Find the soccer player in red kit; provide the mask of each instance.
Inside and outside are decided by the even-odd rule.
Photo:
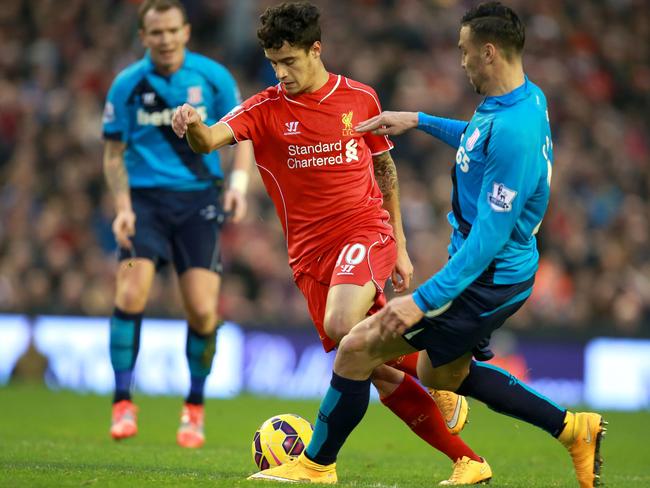
[[[174,113],[172,126],[179,138],[185,135],[194,152],[206,153],[228,144],[249,140],[253,143],[257,165],[267,191],[273,201],[284,230],[294,281],[307,300],[310,313],[326,351],[331,351],[353,326],[386,303],[382,287],[390,276],[397,292],[406,291],[413,269],[407,254],[398,201],[396,170],[389,151],[393,146],[387,137],[354,132],[354,124],[382,113],[379,101],[373,89],[343,76],[328,73],[321,60],[319,12],[315,6],[303,2],[283,4],[267,9],[262,16],[258,37],[280,83],[255,95],[210,127],[204,124],[194,108],[186,103]],[[411,376],[385,364],[374,370],[372,378],[383,402],[424,440],[450,457],[455,464],[452,475],[445,485],[480,481],[490,477],[489,469],[482,469],[482,479],[466,477],[473,465],[488,466],[457,436],[451,435],[436,404]],[[407,359],[399,367],[413,362]]]

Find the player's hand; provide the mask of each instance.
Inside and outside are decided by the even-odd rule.
[[[399,135],[409,130],[418,126],[418,112],[399,112],[385,111],[378,115],[360,123],[355,127],[355,131],[360,132],[371,132],[376,135]]]
[[[391,280],[393,288],[396,293],[401,293],[409,289],[413,273],[413,266],[409,256],[404,246],[398,246],[398,251],[396,263],[391,275]]]
[[[184,137],[185,134],[191,125],[201,122],[201,118],[196,109],[188,104],[186,103],[176,109],[172,118],[172,128],[176,135],[180,138]]]
[[[231,212],[233,224],[241,221],[246,214],[247,208],[247,204],[246,197],[239,191],[230,187],[224,194],[224,210],[227,212]]]
[[[135,233],[135,224],[136,218],[135,213],[131,210],[123,210],[118,212],[118,213],[112,224],[112,230],[116,240],[121,248],[132,249],[132,243],[130,239]]]
[[[413,299],[411,294],[397,297],[390,300],[375,316],[379,320],[380,336],[384,339],[394,338],[402,334],[409,328],[419,321],[424,315]]]

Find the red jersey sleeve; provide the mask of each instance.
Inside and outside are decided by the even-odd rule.
[[[236,142],[240,142],[246,140],[255,140],[258,133],[258,128],[264,123],[266,111],[267,111],[271,102],[280,96],[277,87],[270,87],[265,90],[251,97],[236,107],[230,112],[221,118],[220,122],[226,124],[230,129]]]
[[[367,117],[368,119],[380,114],[382,110],[378,97],[374,89],[369,86],[353,80],[346,79],[348,86],[363,93],[363,100],[367,110]],[[370,132],[366,132],[363,137],[373,156],[383,153],[392,149],[394,145],[387,136],[383,136],[375,135]]]

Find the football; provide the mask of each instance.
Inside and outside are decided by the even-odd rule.
[[[252,444],[252,454],[255,465],[261,470],[282,464],[290,457],[297,456],[303,451],[312,437],[313,427],[306,419],[294,414],[280,414],[272,417],[265,421],[255,432]]]

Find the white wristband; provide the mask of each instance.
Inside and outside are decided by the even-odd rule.
[[[245,195],[247,190],[249,180],[249,176],[247,171],[240,169],[236,169],[231,172],[230,179],[230,184],[229,188],[237,191],[243,195]]]

